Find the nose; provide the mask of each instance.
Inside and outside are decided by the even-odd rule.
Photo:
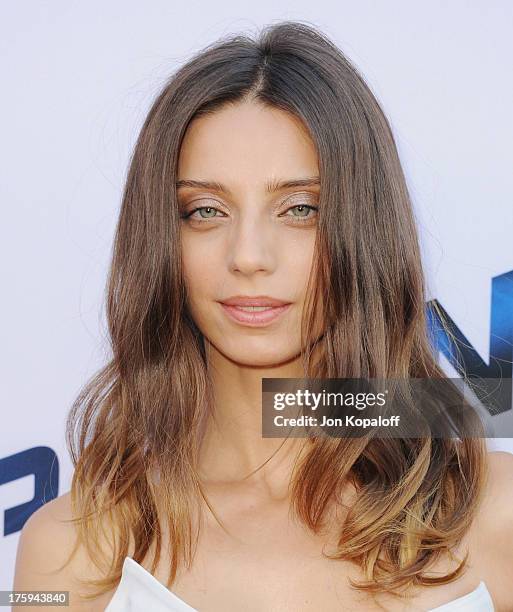
[[[242,213],[241,217],[232,226],[230,240],[228,246],[228,263],[230,271],[240,273],[244,275],[249,275],[259,272],[271,273],[275,269],[276,261],[276,238],[273,233],[273,228],[257,210],[250,213]]]

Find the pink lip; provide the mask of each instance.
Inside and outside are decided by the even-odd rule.
[[[276,307],[271,306],[265,310],[252,312],[242,310],[241,308],[220,302],[221,305],[225,313],[234,320],[245,325],[255,327],[266,325],[275,320],[289,308],[290,304],[288,303]],[[260,305],[258,304],[249,304],[252,305]]]
[[[231,306],[260,306],[279,307],[290,303],[290,302],[267,296],[247,296],[240,295],[220,300],[221,303]]]

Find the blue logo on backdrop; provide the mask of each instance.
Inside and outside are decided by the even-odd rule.
[[[487,388],[482,388],[480,399],[493,415],[512,409],[512,390],[511,386],[513,353],[513,270],[492,279],[490,338],[490,359],[488,364],[483,360],[440,303],[435,299],[427,304],[428,325],[434,349],[442,352],[460,375],[464,372],[469,379],[480,378],[490,381]],[[23,451],[0,460],[0,486],[28,475],[35,475],[35,486],[33,498],[29,501],[4,510],[4,535],[8,535],[22,529],[28,517],[41,506],[57,496],[58,492],[59,462],[56,454],[50,447],[40,446]],[[507,384],[499,384],[502,378]],[[442,319],[446,325],[442,327]]]
[[[485,362],[438,301],[436,299],[429,302],[427,308],[430,331],[434,347],[443,353],[460,376],[464,374],[470,379],[484,379],[474,390],[478,398],[487,408],[492,415],[501,413],[512,409],[512,372],[513,350],[513,271],[492,278],[489,363]],[[442,318],[448,331],[441,325]]]
[[[59,464],[57,455],[50,447],[40,446],[28,449],[7,457],[0,460],[0,486],[13,481],[34,474],[34,493],[32,499],[16,506],[4,510],[4,536],[21,530],[23,526],[33,512],[45,503],[58,496]]]

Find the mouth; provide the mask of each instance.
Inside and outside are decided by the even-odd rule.
[[[274,321],[288,310],[292,303],[281,302],[274,299],[275,305],[270,305],[273,303],[269,299],[260,301],[267,303],[253,304],[248,305],[243,302],[252,301],[251,299],[246,299],[242,300],[237,300],[236,304],[234,299],[231,303],[219,302],[225,313],[231,319],[244,325],[256,327],[266,325]]]

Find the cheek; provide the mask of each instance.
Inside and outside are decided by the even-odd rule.
[[[213,272],[215,268],[211,258],[204,256],[201,250],[196,249],[191,245],[185,244],[182,253],[182,265],[184,280],[187,292],[187,300],[194,316],[198,317],[197,307],[202,302],[202,297],[211,293],[211,283],[214,281]]]
[[[313,233],[309,235],[300,237],[296,240],[288,242],[284,257],[287,270],[285,275],[289,282],[294,282],[296,293],[299,308],[295,312],[299,321],[304,313],[306,315],[308,283],[315,257],[315,236]],[[310,306],[313,310],[313,329],[312,333],[316,339],[324,330],[322,310],[322,299],[319,299],[323,292],[317,286],[315,276],[311,280],[310,290],[312,294],[310,302]]]
[[[184,277],[188,287],[195,291],[199,290],[203,287],[208,286],[209,281],[212,277],[213,271],[220,268],[216,262],[215,249],[209,248],[207,241],[195,240],[193,236],[188,236],[186,232],[182,238],[182,246],[181,251]]]
[[[313,262],[315,236],[309,235],[307,236],[300,236],[296,238],[291,237],[289,240],[282,244],[283,249],[281,259],[283,268],[285,269],[285,277],[296,280],[296,284],[304,290],[306,286]]]

